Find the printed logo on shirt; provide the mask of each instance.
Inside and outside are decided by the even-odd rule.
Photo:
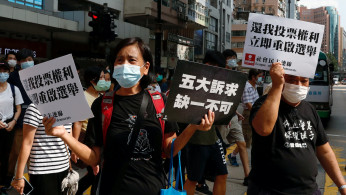
[[[284,145],[284,147],[289,148],[307,148],[307,142],[312,141],[315,137],[315,135],[313,131],[311,121],[308,121],[298,120],[292,123],[290,123],[286,118],[283,124],[283,125],[285,129],[285,135],[286,141]]]

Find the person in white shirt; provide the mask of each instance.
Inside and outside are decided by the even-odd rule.
[[[0,63],[0,185],[8,186],[10,184],[11,178],[8,174],[8,161],[11,149],[14,136],[14,132],[12,131],[16,123],[21,112],[21,105],[23,101],[21,94],[18,88],[13,85],[7,82],[8,77],[9,79],[10,67],[7,62],[4,63]]]

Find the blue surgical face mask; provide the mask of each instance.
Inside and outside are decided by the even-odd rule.
[[[229,59],[231,60],[227,60],[227,66],[232,67],[230,68],[237,67],[238,66],[237,61],[237,59]]]
[[[111,81],[100,80],[98,81],[96,86],[94,86],[95,90],[99,91],[100,92],[109,90],[111,83]]]
[[[156,77],[157,82],[158,82],[162,81],[163,77],[163,75],[158,75],[157,79]]]
[[[5,72],[1,72],[0,75],[0,83],[3,83],[7,81],[9,77],[9,73]]]
[[[262,77],[258,77],[257,83],[258,82],[262,82]]]
[[[137,84],[140,80],[142,77],[140,70],[140,68],[144,66],[145,65],[141,66],[126,64],[122,64],[124,65],[118,65],[114,67],[114,71],[112,77],[117,80],[117,81],[121,87],[126,88],[130,88]]]
[[[21,68],[24,69],[29,68],[34,66],[34,61],[27,61],[22,63],[21,64]]]

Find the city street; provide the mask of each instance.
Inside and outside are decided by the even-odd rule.
[[[346,111],[345,113],[346,107],[345,101],[346,97],[346,85],[334,85],[334,91],[333,95],[334,103],[331,118],[328,124],[327,123],[326,131],[329,137],[330,143],[335,153],[344,176],[346,177],[346,173],[345,169],[346,163],[346,152],[345,148],[346,144]],[[241,195],[246,193],[247,187],[242,185],[244,176],[243,170],[239,156],[237,156],[238,162],[241,165],[238,167],[231,167],[229,162],[227,158],[228,172],[229,172],[227,180],[227,195]],[[337,194],[338,190],[334,183],[332,181],[326,174],[319,163],[319,173],[317,178],[317,182],[322,193],[326,195],[332,195]],[[211,191],[214,184],[212,182],[206,181]],[[228,149],[227,154],[229,154],[235,148],[235,144]],[[12,190],[8,193],[12,195],[18,194]],[[79,169],[80,175],[82,175],[86,172]],[[90,188],[84,195],[90,195]],[[248,150],[249,158],[251,163],[250,149]],[[202,195],[202,193],[197,192],[194,194]]]

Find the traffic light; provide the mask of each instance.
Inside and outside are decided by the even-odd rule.
[[[95,39],[101,41],[113,41],[118,35],[113,30],[117,27],[114,23],[114,18],[116,17],[112,14],[107,12],[89,11],[87,16],[91,17],[91,21],[89,22],[89,26],[93,29],[91,33],[90,31],[90,36]]]
[[[101,21],[102,19],[100,14],[96,11],[89,11],[88,14],[89,17],[91,17],[91,21],[89,22],[89,26],[92,27],[93,30],[90,32],[90,36],[92,37],[96,37],[99,36],[101,27],[102,27]]]
[[[114,15],[107,13],[105,13],[102,20],[103,22],[102,35],[105,41],[111,41],[116,40],[114,39],[118,36],[114,31],[114,30],[117,26],[114,23]]]

